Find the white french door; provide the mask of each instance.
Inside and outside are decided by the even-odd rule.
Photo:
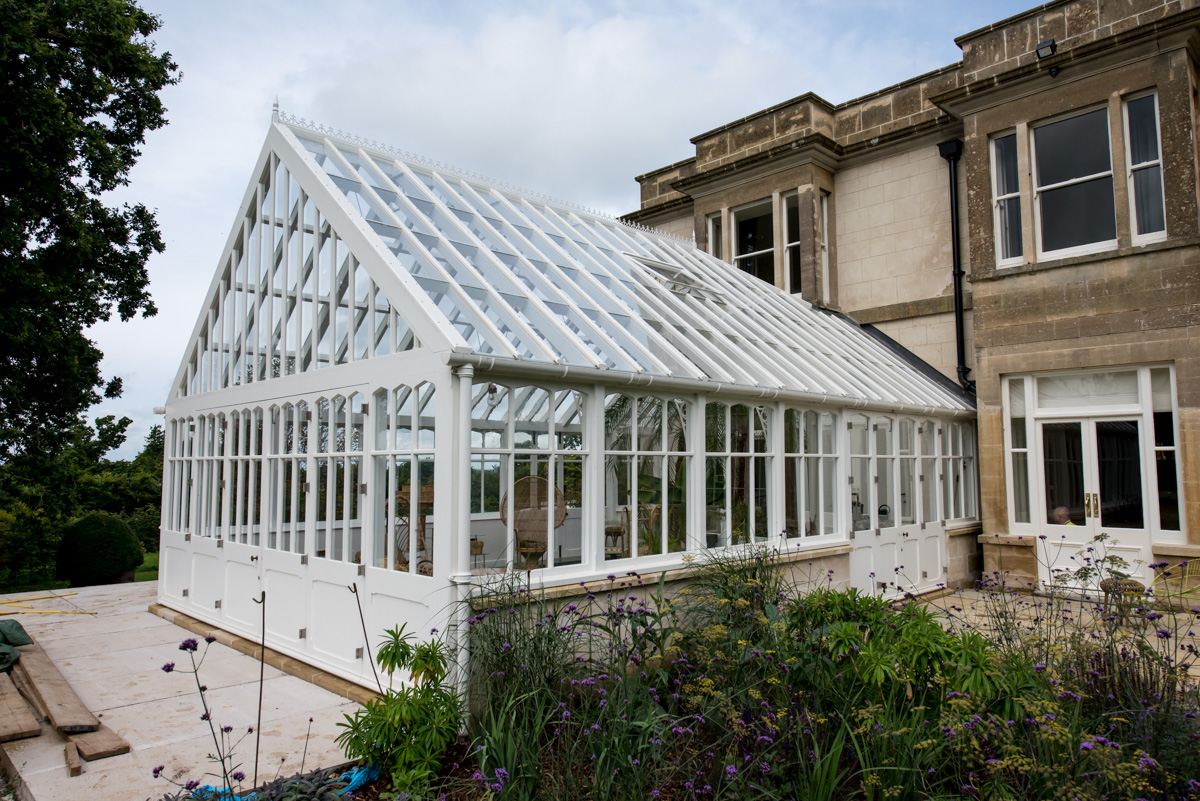
[[[1152,561],[1148,497],[1143,455],[1146,432],[1142,431],[1144,417],[1124,416],[1045,420],[1038,422],[1036,447],[1040,456],[1044,504],[1038,546],[1040,580],[1079,585],[1077,570],[1095,565],[1097,559],[1108,559],[1106,575],[1115,569],[1145,583],[1149,578],[1147,565]]]

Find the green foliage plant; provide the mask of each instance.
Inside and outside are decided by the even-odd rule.
[[[336,741],[349,759],[361,759],[380,766],[381,771],[390,777],[394,791],[420,797],[439,769],[444,752],[460,731],[463,712],[462,700],[456,688],[447,681],[451,661],[449,652],[438,638],[420,643],[402,628],[388,630],[379,663],[391,677],[395,671],[411,671],[411,681],[398,689],[389,686],[382,696],[368,701],[338,725],[343,729]]]
[[[127,524],[118,516],[103,512],[89,512],[67,527],[58,546],[57,570],[59,577],[69,580],[72,586],[86,586],[116,582],[142,564],[144,556],[141,546]]]

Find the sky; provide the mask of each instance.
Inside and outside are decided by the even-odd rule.
[[[148,135],[128,185],[107,199],[115,203],[142,203],[154,210],[167,248],[147,264],[157,316],[97,324],[88,334],[104,352],[103,375],[123,378],[124,395],[92,408],[91,417],[108,414],[132,418],[128,441],[108,458],[131,458],[140,450],[150,427],[163,421],[152,410],[165,402],[267,132],[273,101],[290,114],[613,215],[635,211],[639,195],[635,176],[695,154],[689,138],[809,90],[837,104],[961,60],[955,37],[1029,8],[1032,0],[704,0],[580,2],[561,0],[418,0],[314,2],[310,0],[210,0],[200,3],[142,0],[141,6],[162,19],[153,41],[180,65],[182,80],[162,92],[170,124]]]

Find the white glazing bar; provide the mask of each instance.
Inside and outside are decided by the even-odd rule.
[[[522,265],[530,281],[537,284],[540,290],[568,308],[572,313],[572,317],[591,334],[604,342],[609,349],[623,356],[630,365],[640,364],[630,353],[630,347],[619,342],[604,328],[590,323],[590,318],[578,305],[575,299],[550,281],[546,280],[522,252],[520,248],[512,248],[516,252],[512,254]],[[469,209],[475,212],[475,216],[481,225],[494,232],[501,241],[507,245],[506,236],[492,225],[439,176],[435,173],[440,183]],[[592,350],[572,331],[560,321],[558,314],[547,308],[546,314],[556,328],[575,341],[593,359]],[[632,346],[656,367],[658,371],[668,375],[672,374],[670,368],[629,337]],[[593,304],[595,312],[611,325],[613,331],[622,331],[619,325],[601,306]],[[566,288],[573,285],[549,259],[545,263]],[[541,301],[533,294],[529,298],[541,305]],[[517,275],[512,275],[514,281],[521,282]],[[511,236],[520,236],[514,229]],[[536,251],[531,243],[530,249]],[[487,247],[480,241],[480,246]]]
[[[503,262],[496,258],[491,249],[473,234],[435,192],[426,191],[426,197],[442,214],[448,223],[454,227],[465,243],[477,248],[488,263],[519,289],[522,283]],[[575,355],[581,358],[588,366],[601,367],[605,364],[559,320],[557,316],[535,295],[525,293],[524,297],[539,311],[543,323],[554,327],[555,331],[576,351]],[[515,318],[524,322],[522,315],[515,312],[488,281],[471,267],[470,272],[480,281],[494,301],[499,301],[512,311]],[[425,190],[423,183],[407,165],[397,160],[396,162],[419,190]],[[447,194],[457,197],[456,193],[445,183],[437,173],[431,171],[431,175]],[[525,327],[533,337],[541,341],[545,336],[527,325]],[[560,357],[552,356],[552,361],[557,362],[561,361]],[[550,351],[543,344],[543,350]],[[458,259],[465,263],[465,259]]]
[[[484,328],[496,342],[489,343],[507,350],[509,358],[524,358],[512,343],[466,294],[460,285],[403,223],[367,182],[358,180],[360,187],[382,213],[387,215],[392,224],[404,238],[406,246],[422,259],[424,265],[436,272],[447,285],[457,305],[470,311],[473,317],[472,324]],[[418,219],[424,218],[405,193],[397,188],[386,175],[381,175],[384,186],[394,193],[410,215]],[[356,173],[340,152],[328,139],[321,139],[329,154],[337,159],[351,175]],[[533,337],[540,349],[546,352],[546,360],[554,360],[554,356],[547,351],[539,338]],[[518,326],[523,332],[526,327]],[[394,164],[403,164],[396,160]]]

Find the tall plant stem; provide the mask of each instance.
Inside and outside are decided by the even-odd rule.
[[[364,637],[365,656],[372,668],[373,673],[376,680],[380,695],[385,695],[379,675],[375,666],[375,661],[372,655],[369,638],[365,624],[365,618],[362,609],[356,582],[354,584],[348,585],[348,589],[354,594]]]

